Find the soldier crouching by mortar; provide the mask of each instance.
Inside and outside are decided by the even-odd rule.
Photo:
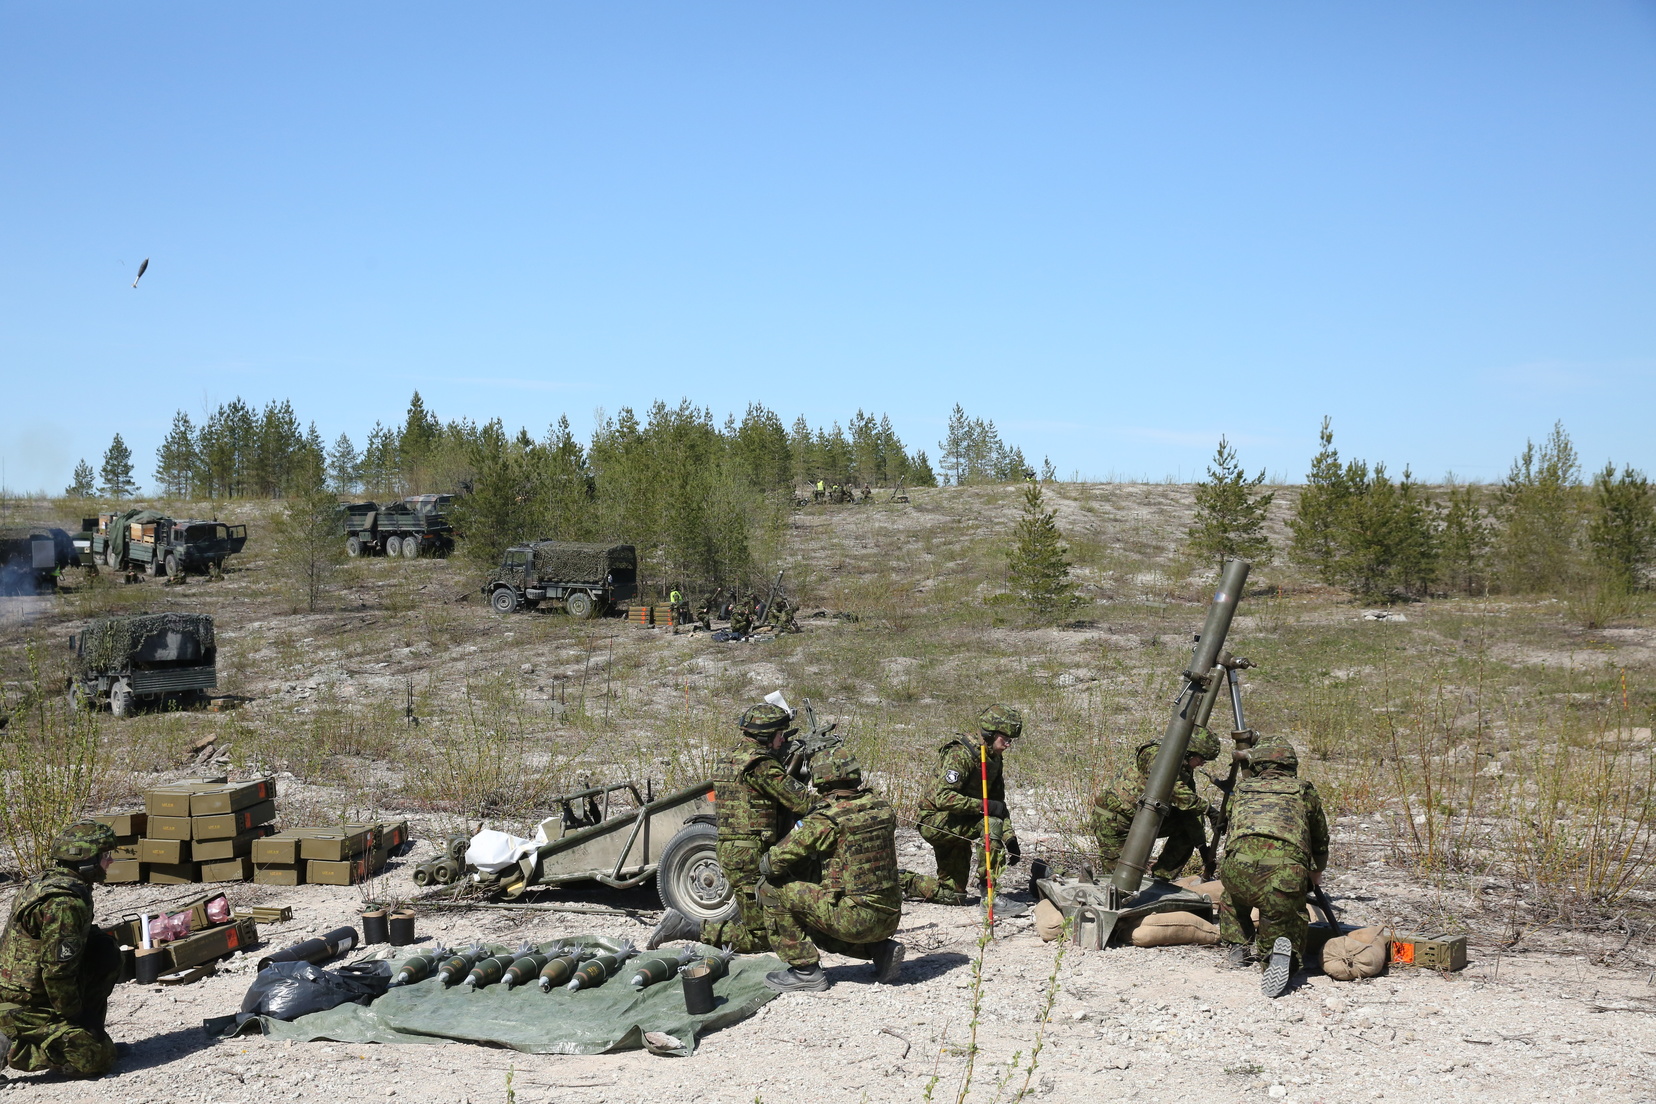
[[[766,985],[780,992],[819,991],[828,988],[828,979],[820,965],[819,949],[874,962],[876,982],[895,982],[904,959],[905,946],[891,938],[900,924],[901,906],[895,843],[896,815],[889,804],[863,785],[860,764],[849,752],[836,748],[812,761],[812,780],[825,804],[818,806],[780,843],[770,849],[761,860],[757,896],[764,910],[773,950],[789,967],[766,975]],[[820,882],[793,877],[796,873],[820,870]]]
[[[69,826],[52,842],[50,856],[56,864],[27,883],[17,895],[7,927],[0,937],[0,1030],[9,1042],[5,1064],[23,1071],[50,1070],[78,1077],[98,1077],[111,1070],[118,1053],[105,1028],[108,1000],[120,973],[120,954],[113,940],[93,924],[92,885],[103,881],[116,844],[116,834],[108,826],[86,820]]]
[[[938,774],[931,793],[922,798],[918,824],[921,837],[932,846],[936,857],[936,877],[901,870],[900,885],[906,897],[950,905],[970,904],[966,891],[974,853],[982,849],[984,826],[983,775],[986,763],[991,862],[998,883],[1001,867],[1021,860],[1021,848],[1015,834],[1005,800],[1003,756],[1023,730],[1020,712],[998,703],[981,711],[977,736],[959,735],[940,749]],[[980,870],[979,884],[987,882],[989,871]]]
[[[1229,836],[1219,876],[1224,888],[1220,904],[1220,941],[1227,945],[1225,965],[1238,969],[1255,960],[1251,942],[1266,963],[1261,991],[1273,999],[1285,991],[1292,972],[1302,969],[1307,939],[1306,897],[1312,885],[1319,885],[1329,857],[1329,828],[1315,785],[1297,777],[1297,755],[1289,742],[1267,737],[1247,752],[1248,777],[1237,782],[1229,803]],[[1257,931],[1250,915],[1255,907],[1259,913]]]
[[[1188,753],[1175,782],[1169,800],[1170,808],[1163,820],[1158,834],[1167,840],[1150,874],[1164,881],[1174,881],[1205,838],[1203,818],[1207,803],[1197,794],[1194,771],[1203,764],[1217,759],[1222,754],[1218,739],[1205,730],[1197,730],[1189,740]],[[1099,850],[1102,870],[1113,869],[1127,840],[1140,798],[1145,792],[1150,769],[1160,746],[1160,740],[1140,746],[1133,763],[1123,768],[1094,801],[1090,819]]]
[[[717,825],[716,857],[739,908],[736,918],[701,925],[670,906],[648,938],[645,948],[653,950],[670,941],[693,938],[713,946],[731,946],[739,953],[760,953],[772,949],[764,914],[754,894],[760,878],[760,858],[783,834],[784,824],[807,811],[814,802],[802,784],[788,774],[778,754],[795,729],[791,727],[792,714],[780,707],[765,702],[747,709],[738,721],[746,742],[732,749],[714,770]]]

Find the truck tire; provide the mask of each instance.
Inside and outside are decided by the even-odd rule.
[[[85,690],[78,679],[71,683],[68,693],[68,699],[71,710],[78,712],[87,711],[93,708],[95,701],[87,695]]]
[[[167,576],[172,577],[178,575],[178,559],[176,553],[168,553],[165,559],[165,568]]]
[[[398,557],[401,553],[401,539],[394,535],[387,538],[385,542],[385,552],[388,557]]]
[[[357,536],[353,535],[347,538],[346,545],[346,550],[348,557],[357,558],[362,555],[363,548],[361,540]]]
[[[596,606],[594,601],[590,595],[583,591],[573,591],[566,596],[565,601],[566,608],[572,617],[583,620],[592,618]]]
[[[500,587],[495,590],[491,596],[490,601],[491,607],[497,612],[504,614],[510,614],[517,610],[519,603],[516,593],[509,587]]]
[[[109,701],[112,716],[116,718],[127,718],[133,713],[134,697],[132,691],[123,684],[118,683],[110,689]]]
[[[403,541],[403,556],[407,559],[413,559],[418,558],[421,554],[421,543],[419,539],[415,537],[405,537]]]
[[[662,903],[697,921],[719,921],[735,916],[738,910],[729,882],[718,863],[715,850],[717,831],[715,826],[701,822],[692,822],[676,833],[664,848],[657,873],[657,890]]]

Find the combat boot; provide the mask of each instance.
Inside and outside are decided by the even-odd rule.
[[[1278,937],[1273,944],[1261,982],[1261,991],[1268,998],[1280,997],[1286,990],[1292,971],[1292,942],[1286,937]]]
[[[885,939],[876,950],[873,959],[876,983],[885,984],[895,984],[898,980],[906,953],[906,948],[904,944],[893,939]]]
[[[806,967],[794,967],[767,973],[764,980],[768,987],[780,993],[825,991],[829,986],[829,981],[819,963]]]
[[[662,944],[678,940],[699,938],[702,925],[669,906],[665,911],[661,920],[651,932],[646,941],[645,948],[649,950],[658,949]]]

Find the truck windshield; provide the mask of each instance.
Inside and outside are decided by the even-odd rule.
[[[514,568],[522,568],[527,566],[528,560],[527,553],[520,551],[508,551],[505,556],[504,561],[504,566]]]

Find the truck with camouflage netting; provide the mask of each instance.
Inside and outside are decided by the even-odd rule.
[[[451,494],[421,494],[407,497],[397,502],[382,505],[372,501],[346,505],[342,511],[347,554],[352,557],[369,556],[382,553],[390,557],[416,558],[448,555],[454,549],[454,529],[447,517],[447,509],[455,497]]]
[[[216,685],[216,649],[213,618],[209,615],[171,612],[99,618],[92,621],[83,631],[69,639],[75,658],[69,686],[70,701],[76,708],[97,709],[107,706],[115,717],[128,717],[141,704],[156,708],[172,703],[181,707],[199,705]]]
[[[534,609],[544,603],[560,603],[577,619],[596,617],[615,604],[631,601],[637,594],[637,561],[634,546],[624,544],[571,542],[540,540],[510,547],[482,589],[494,609],[505,614],[523,608]]]
[[[91,556],[112,568],[146,571],[150,574],[174,576],[191,572],[203,574],[222,569],[226,558],[244,549],[247,538],[246,526],[201,519],[174,519],[152,509],[135,509],[120,513],[99,515],[90,539]]]
[[[8,596],[49,593],[55,590],[60,570],[68,566],[78,566],[81,561],[71,535],[63,529],[41,526],[0,527],[0,595]]]

